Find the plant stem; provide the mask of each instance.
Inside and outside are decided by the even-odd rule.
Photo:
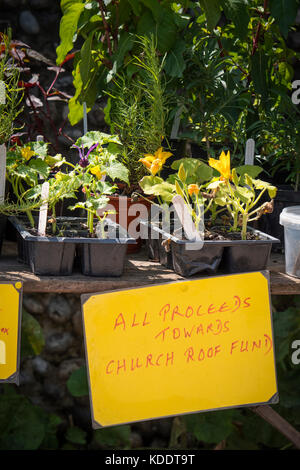
[[[244,213],[242,217],[242,230],[241,234],[242,240],[246,240],[247,231],[248,215],[247,213]]]
[[[35,224],[34,219],[30,210],[26,210],[26,213],[30,223],[31,227],[34,228],[35,226]]]

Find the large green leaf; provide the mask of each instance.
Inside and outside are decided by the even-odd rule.
[[[77,27],[80,16],[84,8],[84,3],[73,3],[69,5],[72,2],[68,2],[68,6],[61,20],[59,34],[60,32],[60,44],[56,50],[57,57],[56,61],[59,66],[62,63],[68,53],[73,47],[73,42],[74,36],[77,31]]]
[[[125,425],[121,426],[116,426],[109,428],[99,429],[95,431],[94,436],[95,441],[101,444],[105,448],[110,448],[119,449],[125,446],[128,446],[130,442],[131,429],[129,425]]]
[[[91,74],[92,71],[95,65],[94,62],[92,55],[93,35],[94,34],[90,34],[83,44],[81,48],[81,53],[80,51],[81,56],[80,67],[80,72],[83,84],[85,85],[89,81]]]
[[[247,174],[253,178],[257,178],[257,177],[263,170],[262,168],[256,165],[243,165],[236,168],[235,169],[238,175],[243,176],[246,174]]]
[[[97,131],[88,131],[85,135],[77,139],[76,144],[76,145],[81,147],[83,145],[84,148],[89,148],[93,145],[98,142],[100,146],[111,143],[120,144],[121,146],[120,138],[116,135],[111,135],[103,132]]]
[[[219,0],[200,0],[200,4],[204,11],[206,16],[208,28],[212,31],[216,26],[221,16],[221,11],[220,4]]]
[[[298,7],[299,6],[297,0],[270,0],[270,10],[271,14],[276,20],[279,26],[281,32],[286,39],[290,26],[294,24],[297,13]]]
[[[73,71],[73,75],[74,79],[73,84],[75,88],[75,95],[70,99],[68,104],[69,106],[69,112],[68,117],[71,125],[77,124],[83,117],[83,104],[79,101],[82,94],[83,83],[81,78],[80,69],[80,61]],[[87,112],[89,112],[91,108],[87,108]]]
[[[186,424],[188,431],[192,432],[195,437],[201,442],[210,443],[218,443],[226,438],[234,431],[233,418],[235,414],[235,411],[229,410],[222,410],[215,412],[211,412],[200,414],[188,415],[183,418]]]
[[[213,174],[213,169],[206,164],[197,159],[191,158],[183,158],[176,161],[172,163],[172,169],[179,170],[181,163],[186,173],[186,184],[190,184],[194,183],[201,184],[211,179]]]
[[[46,179],[48,177],[50,170],[50,169],[46,162],[40,158],[36,158],[38,159],[31,159],[29,163],[29,167],[37,171],[40,175]]]
[[[69,427],[66,433],[66,439],[70,442],[74,444],[77,444],[82,445],[86,444],[87,436],[86,432],[82,429],[76,426]]]
[[[184,59],[183,54],[186,48],[186,44],[183,40],[181,41],[179,40],[168,53],[165,63],[164,69],[169,76],[174,77],[182,77],[184,71],[186,67],[186,64]]]
[[[248,26],[250,19],[248,8],[248,0],[221,0],[221,4],[225,13],[226,17],[232,21],[235,27],[236,32],[238,36],[242,39],[246,38],[247,34]]]
[[[173,13],[169,10],[165,9],[164,13],[158,21],[155,20],[152,14],[149,10],[144,11],[143,15],[139,19],[137,26],[137,32],[139,36],[149,36],[153,35],[157,40],[157,47],[159,51],[163,54],[170,50],[175,43],[177,38],[177,27],[173,19]]]
[[[33,354],[38,355],[42,352],[43,348],[44,348],[45,342],[43,331],[38,321],[31,315],[23,309],[22,316],[22,354],[26,354],[31,355]]]
[[[45,434],[45,429],[44,416],[42,416],[39,409],[31,404],[25,397],[17,394],[0,394],[0,450],[34,450],[38,449],[44,438]]]
[[[67,382],[67,387],[72,396],[77,397],[86,396],[89,392],[86,367],[83,366],[73,371],[69,378]]]
[[[140,186],[142,190],[143,190],[145,194],[151,194],[152,187],[156,185],[157,184],[163,183],[164,180],[161,178],[156,176],[152,176],[148,175],[150,176],[144,176],[139,183]]]
[[[264,98],[266,98],[268,93],[267,68],[267,58],[263,50],[261,48],[255,52],[255,53],[251,58],[251,74],[254,86],[256,93],[260,94]]]
[[[110,163],[108,167],[105,167],[106,172],[107,174],[113,181],[118,180],[125,182],[129,185],[129,172],[127,168],[121,163],[117,161],[115,161]]]

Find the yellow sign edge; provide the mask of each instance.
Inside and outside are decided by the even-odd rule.
[[[16,368],[17,370],[6,379],[0,379],[0,384],[7,383],[15,383],[19,387],[19,377],[20,361],[21,339],[21,330],[22,316],[23,294],[23,283],[20,281],[0,281],[0,285],[11,285],[19,294],[19,301],[18,324],[17,347],[17,359]],[[21,286],[17,286],[18,283]]]

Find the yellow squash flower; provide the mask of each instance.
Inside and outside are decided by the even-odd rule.
[[[152,175],[153,176],[155,176],[162,168],[163,164],[161,160],[157,158],[154,158],[154,156],[148,156],[144,158],[139,160],[139,161],[143,163],[144,165],[149,171]]]
[[[144,157],[138,160],[143,163],[143,164],[150,172],[153,176],[157,174],[162,168],[166,161],[171,155],[172,157],[172,153],[168,152],[164,152],[162,147],[161,147],[153,154],[145,154]]]
[[[218,161],[217,159],[210,158],[209,161],[209,165],[213,168],[217,170],[221,175],[222,179],[228,180],[232,178],[230,164],[230,152],[228,151],[226,155],[224,151],[223,150]]]
[[[35,152],[31,150],[29,146],[27,147],[25,147],[21,148],[21,153],[23,158],[24,158],[28,161],[35,153]]]
[[[100,165],[96,165],[96,166],[91,168],[91,173],[95,175],[99,180],[105,175],[105,171],[101,171]]]
[[[197,184],[190,184],[188,187],[188,193],[191,197],[193,194],[198,195],[200,190],[200,189]]]
[[[148,158],[152,157],[153,159],[157,159],[161,161],[163,166],[164,163],[165,165],[166,159],[173,155],[171,154],[173,153],[163,151],[163,149],[161,146],[153,155],[151,154],[145,154],[144,157]]]

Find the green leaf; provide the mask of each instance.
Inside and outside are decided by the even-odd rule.
[[[49,144],[45,142],[41,141],[37,141],[35,142],[31,142],[30,146],[33,151],[40,157],[46,157],[48,153],[48,148]]]
[[[116,53],[113,55],[112,60],[116,63],[117,69],[123,65],[125,55],[133,48],[134,42],[133,36],[130,35],[126,32],[122,32],[120,35],[118,46]]]
[[[24,396],[16,394],[9,395],[5,394],[0,394],[0,450],[34,450],[38,449],[44,438],[45,434],[45,430],[44,415],[40,409],[30,403]]]
[[[73,47],[73,41],[77,28],[79,18],[84,8],[84,3],[79,3],[69,2],[65,4],[65,12],[61,20],[59,33],[61,42],[60,43],[56,50],[57,57],[56,62],[59,66],[63,61],[68,53]]]
[[[89,394],[89,389],[88,385],[86,368],[87,367],[83,366],[72,372],[67,382],[67,387],[72,396],[77,397],[85,396]]]
[[[186,174],[183,163],[182,163],[179,168],[178,172],[178,176],[181,182],[184,183],[185,183],[186,179]]]
[[[113,181],[118,180],[120,180],[129,184],[129,172],[125,165],[117,161],[112,162],[108,167],[104,167],[107,174]]]
[[[243,203],[247,203],[252,200],[255,196],[255,193],[248,189],[244,187],[238,186],[234,192],[236,197],[240,198]]]
[[[84,42],[81,48],[81,52],[80,53],[81,57],[80,66],[80,73],[83,84],[86,85],[88,82],[91,76],[91,72],[94,67],[94,61],[92,55],[93,34],[90,34],[86,40]]]
[[[131,6],[133,11],[136,16],[140,16],[142,7],[140,0],[128,0]]]
[[[264,170],[260,167],[255,165],[244,165],[234,168],[239,176],[243,176],[246,174],[247,174],[253,178],[257,178],[257,176]]]
[[[172,77],[182,77],[184,71],[186,67],[186,64],[184,59],[183,54],[186,48],[186,43],[183,41],[178,41],[168,53],[165,63],[164,69],[166,73]]]
[[[82,445],[86,444],[87,434],[85,431],[78,427],[74,426],[70,428],[69,427],[66,433],[66,439],[70,442],[74,444],[77,444]]]
[[[171,202],[175,194],[175,186],[172,184],[165,182],[158,184],[152,186],[151,191],[147,193],[158,196],[160,196],[163,200],[164,202],[169,203]]]
[[[287,37],[290,26],[294,24],[297,13],[298,8],[298,4],[297,0],[270,0],[270,10],[271,14],[275,19],[279,26],[281,32],[286,39]]]
[[[77,124],[83,117],[83,104],[79,101],[82,94],[83,87],[83,83],[81,78],[80,69],[80,61],[73,71],[73,76],[74,78],[73,85],[75,88],[75,95],[70,99],[68,104],[69,106],[69,112],[68,117],[71,125]],[[91,108],[87,107],[87,112],[89,112]]]
[[[257,94],[261,94],[263,98],[266,98],[268,93],[267,78],[267,58],[263,50],[259,48],[251,58],[251,73],[253,81],[254,88]]]
[[[186,173],[186,184],[190,184],[194,183],[201,184],[211,179],[213,174],[213,169],[206,164],[202,162],[197,159],[191,158],[183,158],[173,162],[171,166],[172,169],[177,170],[179,169],[180,165],[182,165]]]
[[[50,169],[46,162],[40,158],[34,158],[32,159],[31,159],[28,166],[33,169],[37,171],[40,175],[46,179],[49,175]]]
[[[204,413],[202,414],[194,414],[185,416],[184,418],[188,431],[192,432],[198,441],[206,443],[218,443],[226,438],[234,431],[234,427],[232,422],[235,412],[230,410],[221,411]]]
[[[153,35],[157,40],[157,49],[163,54],[170,50],[175,43],[177,38],[177,29],[176,25],[173,20],[173,16],[170,10],[166,9],[164,13],[158,21],[154,20],[153,16],[149,10],[146,10],[140,18],[137,25],[137,32],[139,36],[149,36]]]
[[[151,175],[147,176],[144,176],[139,183],[139,184],[141,188],[145,194],[152,194],[152,187],[156,185],[156,184],[163,183],[163,179],[159,177],[155,176],[149,176]]]
[[[77,139],[76,144],[76,145],[81,147],[83,145],[84,148],[90,148],[90,147],[98,142],[100,146],[111,143],[121,144],[121,142],[118,136],[116,135],[111,135],[103,132],[97,131],[88,131],[85,135]]]
[[[38,321],[31,315],[23,309],[22,316],[22,351],[28,354],[32,354],[39,355],[42,351],[44,347],[45,343],[44,334],[43,336],[43,331]]]
[[[208,28],[209,30],[213,30],[216,26],[221,16],[221,11],[220,4],[219,0],[200,0],[200,4],[204,11],[206,16]]]
[[[248,0],[221,0],[221,4],[225,13],[226,17],[232,21],[235,27],[236,32],[239,38],[244,39],[247,37],[248,27],[250,19],[248,8]]]
[[[131,432],[131,429],[129,425],[124,425],[122,426],[115,426],[111,428],[97,429],[94,433],[94,439],[105,448],[121,448],[129,445],[130,436]]]

